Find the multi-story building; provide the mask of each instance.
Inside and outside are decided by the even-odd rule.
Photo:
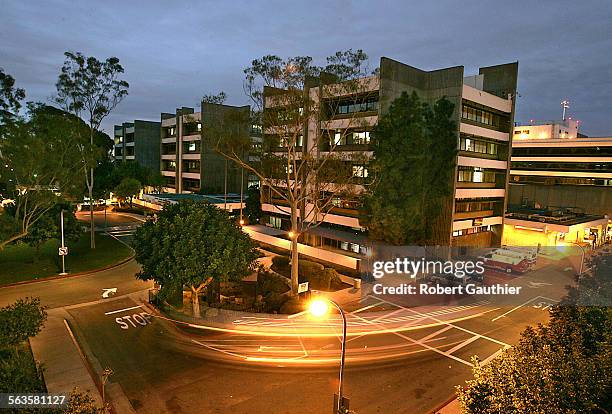
[[[114,126],[114,157],[116,161],[136,161],[141,165],[155,171],[159,171],[160,165],[160,149],[159,145],[160,123],[152,121],[136,120],[133,122],[128,122]]]
[[[509,201],[511,206],[530,205],[544,207],[552,207],[575,208],[590,214],[600,214],[612,216],[612,137],[592,137],[588,138],[564,139],[555,138],[514,141],[511,163],[510,197]]]
[[[252,184],[256,181],[235,164],[227,160],[213,149],[206,139],[204,125],[211,123],[216,118],[230,112],[246,112],[250,111],[249,105],[241,107],[208,103],[202,102],[201,111],[195,112],[193,108],[183,107],[176,110],[174,114],[168,113],[161,113],[161,173],[165,180],[164,191],[174,193],[204,193],[208,194],[239,193],[241,188],[246,189],[247,185]],[[246,122],[242,127],[249,129],[250,125]],[[252,140],[261,139],[252,134]]]
[[[340,96],[334,104],[340,110],[332,119],[309,121],[301,138],[304,146],[313,145],[319,140],[307,137],[315,131],[325,128],[331,139],[335,139],[334,127],[345,128],[347,117],[360,117],[359,127],[340,137],[333,151],[359,151],[370,157],[369,133],[394,100],[404,92],[416,92],[423,101],[433,103],[444,96],[456,106],[453,117],[459,127],[457,131],[457,146],[456,173],[452,184],[453,192],[437,224],[443,228],[441,239],[435,241],[438,245],[473,246],[488,246],[500,244],[509,173],[509,150],[512,140],[511,127],[513,123],[518,63],[514,63],[480,68],[478,75],[466,77],[462,66],[430,71],[425,71],[382,57],[378,74],[360,80],[365,89],[358,92],[364,96],[357,105],[353,96]],[[367,230],[359,222],[359,197],[349,200],[336,200],[335,207],[324,216],[322,225],[303,236],[302,253],[329,261],[340,261],[347,267],[357,268],[368,249]],[[262,233],[261,241],[274,244],[272,236],[282,237],[282,231],[289,228],[288,212],[269,190],[263,189],[262,210],[266,213],[262,221],[269,229],[259,229]],[[363,178],[368,176],[367,164],[353,166],[353,174]],[[328,251],[347,256],[350,260],[343,260],[337,256],[329,256]],[[258,229],[250,232],[256,238]],[[283,241],[279,241],[278,246],[287,245]],[[282,229],[276,232],[270,228]]]
[[[567,119],[558,121],[544,121],[530,120],[528,124],[518,124],[514,127],[513,134],[514,141],[516,142],[524,140],[541,139],[548,139],[552,138],[557,139],[562,139],[566,138],[570,139],[584,136],[578,132],[580,124],[580,121],[568,117]]]

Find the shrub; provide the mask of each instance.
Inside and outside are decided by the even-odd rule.
[[[306,260],[299,260],[298,271],[299,277],[308,280],[314,275],[324,270],[324,266],[318,263]]]
[[[283,293],[288,291],[289,289],[286,278],[275,274],[268,271],[263,270],[263,271],[258,272],[257,285],[257,290],[258,294],[265,296],[270,293]]]
[[[305,305],[304,301],[300,301],[296,298],[289,298],[280,308],[280,313],[287,314],[293,314],[301,312],[305,310]]]
[[[290,258],[287,256],[274,256],[272,259],[272,263],[274,267],[281,269],[288,269],[290,265]]]
[[[264,300],[265,305],[264,306],[264,310],[268,313],[279,312],[284,303],[289,299],[286,295],[274,292],[270,292],[269,294],[265,295]]]
[[[342,282],[338,273],[334,269],[330,268],[326,268],[312,275],[308,279],[309,283],[313,289],[327,291],[340,289],[342,286]]]

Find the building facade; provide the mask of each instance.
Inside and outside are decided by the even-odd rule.
[[[133,122],[128,122],[114,126],[114,157],[116,161],[124,162],[137,161],[140,165],[148,168],[154,171],[159,171],[160,167],[160,149],[159,145],[160,123],[152,121],[136,120]]]
[[[451,101],[455,108],[453,117],[457,125],[457,155],[452,194],[437,224],[442,230],[436,244],[448,246],[485,246],[500,245],[509,174],[509,161],[518,69],[518,63],[480,68],[478,75],[465,77],[463,66],[431,71],[424,71],[387,58],[381,58],[379,74],[361,80],[362,97],[357,105],[353,96],[338,96],[335,105],[340,111],[331,119],[309,121],[301,138],[305,146],[317,141],[308,136],[322,129],[332,140],[337,139],[333,128],[346,128],[348,117],[359,117],[359,126],[340,136],[334,146],[334,151],[361,152],[367,158],[372,156],[369,134],[381,115],[385,114],[392,102],[404,92],[416,92],[423,101],[432,104],[443,96]],[[367,230],[359,222],[360,199],[356,198],[334,200],[334,207],[322,219],[323,223],[300,240],[306,246],[340,253],[356,259],[355,266],[368,252]],[[279,238],[290,225],[287,210],[271,191],[262,190],[262,209],[265,214],[262,223],[268,227],[266,238],[278,230]],[[368,176],[367,161],[362,165],[352,165],[353,174],[364,178]]]
[[[161,144],[160,148],[161,158],[160,170],[164,180],[164,191],[172,193],[203,193],[208,194],[239,193],[250,185],[257,184],[257,180],[245,172],[233,162],[229,161],[215,151],[206,136],[207,130],[205,126],[214,123],[218,119],[231,113],[248,114],[250,110],[249,105],[240,107],[202,102],[200,112],[195,112],[193,108],[185,107],[179,108],[173,113],[161,113]],[[260,140],[257,129],[251,127],[249,122],[236,126],[245,129],[245,133],[250,133],[252,141]],[[236,119],[249,119],[244,117],[236,117]]]

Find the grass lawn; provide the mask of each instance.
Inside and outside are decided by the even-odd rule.
[[[7,246],[0,254],[0,285],[22,281],[31,280],[57,275],[61,270],[61,260],[58,254],[59,240],[50,240],[41,247],[39,257],[36,258],[35,249],[23,243]],[[77,273],[96,269],[117,263],[130,256],[133,252],[126,245],[109,236],[101,234],[96,234],[96,250],[89,249],[89,233],[84,233],[78,242],[68,243],[69,254],[66,258],[66,270],[70,273]]]

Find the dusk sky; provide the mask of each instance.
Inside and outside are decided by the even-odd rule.
[[[243,70],[254,59],[270,53],[282,56],[309,55],[320,61],[340,49],[363,49],[370,57],[371,67],[376,67],[382,55],[425,70],[464,65],[466,75],[477,73],[478,67],[519,60],[519,93],[516,120],[561,118],[560,100],[570,99],[570,114],[582,121],[581,132],[594,136],[612,136],[612,1],[380,1],[231,1],[225,2],[183,1],[46,1],[0,0],[0,67],[16,78],[18,86],[26,89],[27,100],[46,101],[55,93],[55,84],[66,50],[77,51],[100,58],[117,55],[125,69],[125,78],[130,84],[129,95],[102,125],[109,134],[113,124],[138,119],[159,120],[161,112],[173,112],[177,106],[197,106],[202,95],[223,90],[228,94],[227,104],[248,104],[243,91]]]

